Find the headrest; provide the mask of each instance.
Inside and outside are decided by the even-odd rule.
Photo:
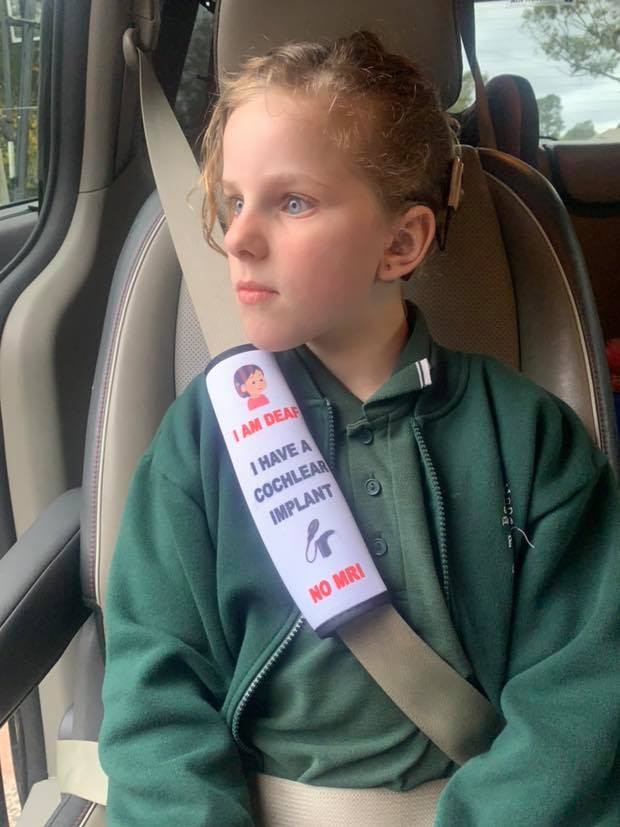
[[[538,167],[539,121],[538,108],[534,91],[529,81],[521,76],[506,74],[502,74],[491,79],[485,86],[498,150],[519,158],[534,167]],[[461,125],[459,136],[462,144],[481,146],[481,141],[478,120],[479,105],[475,102],[456,116]]]
[[[502,74],[491,79],[486,85],[490,113],[493,121],[498,149],[520,158],[535,168],[538,164],[539,122],[538,106],[533,88],[527,79],[516,75]]]
[[[242,59],[249,55],[262,55],[275,46],[291,40],[304,40],[326,42],[360,29],[367,29],[379,35],[388,49],[407,56],[418,63],[438,88],[444,110],[456,101],[460,92],[462,77],[461,47],[457,22],[455,0],[356,0],[285,0],[220,0],[215,26],[215,64],[217,75],[237,72]]]

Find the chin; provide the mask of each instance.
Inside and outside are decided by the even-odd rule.
[[[271,352],[278,352],[294,348],[304,343],[303,336],[290,331],[285,331],[277,328],[277,326],[259,326],[248,324],[244,324],[244,331],[249,342],[258,349]]]

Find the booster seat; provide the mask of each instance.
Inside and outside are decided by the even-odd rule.
[[[578,412],[594,439],[615,464],[615,434],[600,331],[581,254],[562,205],[550,185],[530,167],[500,152],[463,147],[465,197],[451,224],[445,251],[434,255],[410,283],[408,295],[422,308],[434,338],[448,347],[491,354],[530,377],[565,400]],[[79,666],[72,707],[61,726],[60,739],[96,743],[101,717],[100,689],[103,666],[103,618],[107,572],[129,479],[139,456],[146,449],[166,408],[210,358],[177,263],[156,192],[146,201],[123,248],[110,294],[90,410],[80,514],[63,514],[64,523],[81,522],[81,559],[62,573],[74,585],[80,576],[82,599],[92,614],[81,630],[78,645]],[[379,12],[372,1],[307,4],[297,0],[287,3],[222,0],[218,7],[214,33],[214,50],[217,73],[234,70],[242,56],[290,39],[328,39],[365,26],[382,34],[388,47],[403,51],[422,64],[437,84],[446,109],[458,96],[462,71],[455,0],[420,0],[413,10],[405,0],[385,0]],[[104,824],[103,807],[62,789],[62,798],[46,822],[49,827]],[[35,668],[23,681],[24,696],[41,676]],[[44,623],[45,604],[29,607],[30,616]],[[80,610],[71,620],[77,630],[85,614]],[[224,267],[223,259],[209,257],[208,266]],[[59,514],[53,508],[46,518],[54,527]],[[19,543],[37,541],[29,532]],[[4,654],[5,636],[0,632],[0,653]],[[20,827],[44,823],[23,821]]]

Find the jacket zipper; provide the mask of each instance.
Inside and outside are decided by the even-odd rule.
[[[325,400],[328,418],[328,463],[332,471],[335,472],[335,431],[333,407],[330,401],[326,397]]]
[[[252,754],[254,751],[243,742],[240,735],[240,722],[244,711],[251,697],[265,677],[300,630],[305,621],[304,617],[300,614],[293,626],[279,645],[274,651],[250,683],[236,707],[232,720],[231,729],[234,740],[240,749],[245,752]]]
[[[231,729],[232,735],[238,747],[246,753],[253,754],[254,750],[243,743],[240,734],[241,718],[253,694],[269,672],[298,633],[305,622],[305,618],[300,614],[292,627],[286,636],[254,677],[244,693],[236,707],[232,720]],[[329,400],[325,399],[328,418],[328,463],[333,472],[335,465],[335,430],[333,408]]]
[[[430,476],[431,484],[433,488],[437,505],[437,509],[439,521],[439,546],[442,575],[442,587],[447,605],[450,606],[450,579],[448,559],[446,519],[445,510],[442,494],[436,471],[426,444],[420,427],[415,419],[413,419],[413,429],[422,457]]]

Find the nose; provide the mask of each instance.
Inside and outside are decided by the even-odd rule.
[[[265,257],[267,253],[267,241],[264,228],[257,212],[246,205],[244,205],[240,213],[233,218],[224,237],[224,246],[227,253],[238,258],[245,258],[249,257],[260,259]]]

